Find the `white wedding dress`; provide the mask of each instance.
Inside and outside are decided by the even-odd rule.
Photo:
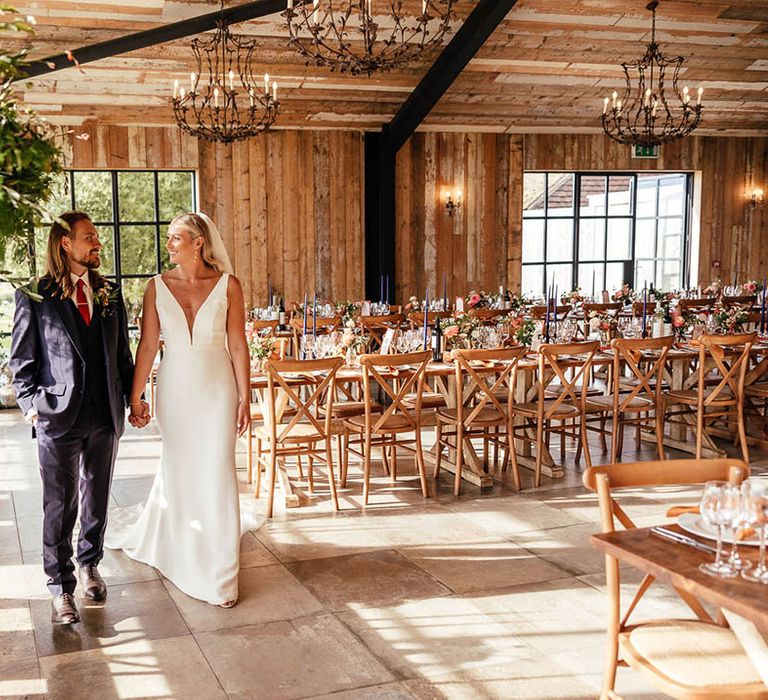
[[[156,304],[165,346],[157,377],[156,414],[162,441],[162,457],[149,497],[136,522],[129,526],[118,519],[107,528],[106,546],[122,549],[132,558],[155,567],[184,593],[212,604],[220,604],[237,598],[241,526],[235,461],[236,423],[238,396],[232,363],[226,344],[227,294],[228,274],[223,274],[199,309],[190,332],[184,312],[160,276],[155,276]]]

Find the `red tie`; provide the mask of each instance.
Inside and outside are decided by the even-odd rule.
[[[76,285],[77,288],[76,293],[76,301],[77,307],[86,325],[89,326],[91,321],[91,316],[87,299],[83,290],[84,284],[83,279],[78,279]]]

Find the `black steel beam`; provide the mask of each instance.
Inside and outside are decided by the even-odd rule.
[[[517,0],[480,0],[470,15],[389,123],[383,129],[385,145],[396,153],[405,143],[500,23],[517,2]]]
[[[71,52],[79,64],[83,64],[181,38],[198,34],[215,28],[217,22],[222,16],[222,11],[217,11],[106,41],[82,47]],[[235,24],[252,19],[277,13],[285,9],[286,0],[257,0],[223,10],[223,15],[228,23]],[[21,80],[36,77],[74,66],[72,60],[64,53],[30,63],[25,69],[25,73]]]

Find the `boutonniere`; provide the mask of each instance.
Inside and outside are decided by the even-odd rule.
[[[119,287],[106,282],[102,286],[93,291],[93,301],[95,305],[101,308],[101,315],[105,318],[110,316],[115,312],[118,299],[119,299]]]

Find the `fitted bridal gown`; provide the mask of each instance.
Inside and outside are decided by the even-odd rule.
[[[199,309],[190,332],[183,310],[159,275],[155,276],[156,302],[165,348],[158,372],[156,414],[162,442],[162,457],[148,500],[136,523],[128,529],[110,526],[107,531],[107,546],[123,549],[129,556],[156,568],[186,594],[213,604],[220,604],[238,598],[240,524],[238,490],[235,468],[236,421],[238,396],[232,363],[226,345],[227,296],[228,274],[223,274]]]

